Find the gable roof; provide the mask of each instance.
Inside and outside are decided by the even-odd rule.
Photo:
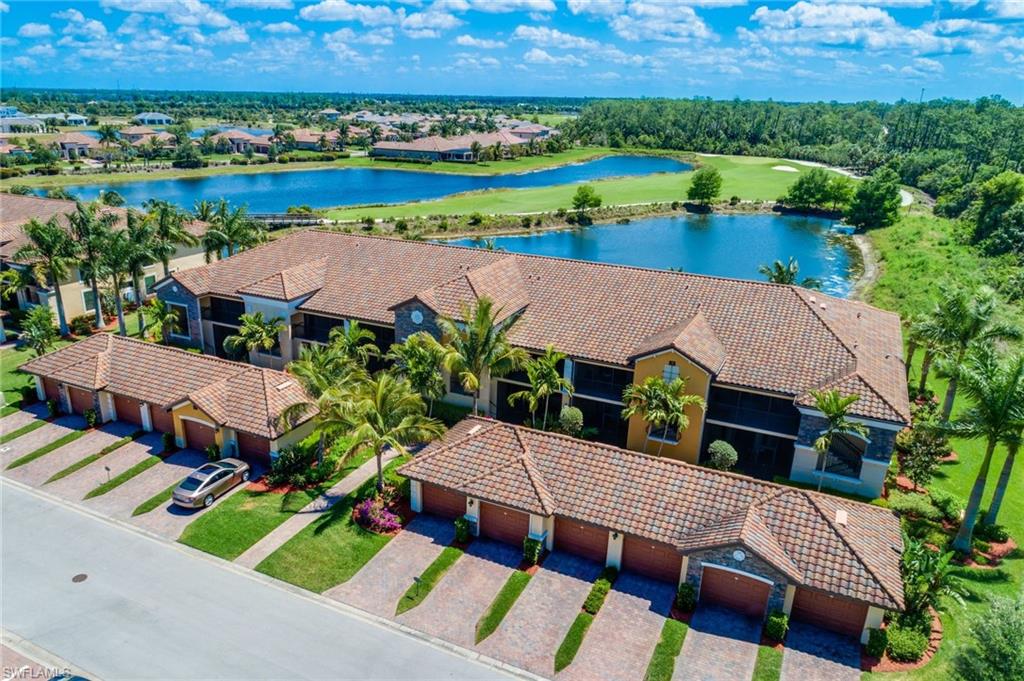
[[[22,364],[23,371],[89,390],[103,390],[153,404],[164,410],[186,400],[191,401],[219,425],[273,440],[284,432],[278,425],[278,417],[291,405],[307,401],[307,396],[299,384],[287,373],[253,366],[107,333],[100,333]],[[292,426],[309,419],[314,412],[309,411]]]
[[[903,609],[903,593],[899,567],[903,543],[898,518],[886,509],[613,447],[478,417],[468,417],[398,470],[402,475],[536,514],[563,516],[675,546],[684,553],[738,544],[757,554],[795,583],[864,601],[889,609]],[[838,510],[846,511],[846,526],[834,522]]]
[[[902,424],[910,420],[902,352],[902,333],[898,316],[861,304],[785,285],[504,252],[308,229],[208,265],[171,275],[192,294],[239,298],[243,289],[270,276],[309,262],[311,253],[328,261],[324,284],[297,308],[307,312],[393,326],[395,306],[417,299],[438,313],[458,314],[460,302],[471,303],[482,294],[492,295],[505,314],[522,313],[509,335],[512,343],[540,353],[549,343],[574,358],[627,367],[636,356],[659,346],[683,348],[684,354],[713,372],[716,383],[798,397],[851,376],[849,385],[861,398],[850,410],[859,416]]]

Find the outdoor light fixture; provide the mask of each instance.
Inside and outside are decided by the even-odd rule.
[[[473,506],[475,502],[473,499],[469,499],[468,501],[468,505],[471,507]]]
[[[612,537],[613,540],[618,540],[619,536],[619,533],[617,532],[613,532]]]

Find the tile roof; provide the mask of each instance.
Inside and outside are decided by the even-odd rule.
[[[469,149],[474,142],[478,143],[485,147],[489,147],[500,142],[503,146],[528,144],[528,140],[509,131],[499,131],[491,133],[476,133],[451,137],[429,136],[415,139],[410,142],[394,141],[381,141],[374,144],[374,149],[391,150],[428,151],[441,153],[456,150]]]
[[[393,307],[414,298],[445,314],[458,314],[459,305],[487,292],[503,303],[506,314],[522,308],[521,320],[512,328],[511,341],[527,349],[541,351],[550,343],[571,357],[627,367],[638,353],[659,345],[685,347],[685,355],[714,372],[715,382],[799,397],[847,378],[846,386],[862,397],[850,411],[861,416],[897,423],[909,422],[899,317],[864,305],[791,286],[657,270],[308,229],[220,261],[171,275],[193,294],[238,297],[243,289],[282,271],[308,263],[311,253],[327,260],[323,286],[298,308],[303,311],[390,325],[394,323]]]
[[[438,485],[496,503],[542,515],[555,514],[676,546],[682,553],[740,544],[775,567],[794,583],[865,601],[889,609],[903,609],[903,591],[899,568],[902,540],[899,519],[887,509],[666,459],[478,417],[468,417],[402,467],[399,472],[412,479]],[[839,510],[846,511],[846,525],[835,522]]]
[[[188,399],[220,425],[255,435],[272,439],[283,433],[276,422],[286,408],[307,399],[300,385],[288,374],[111,334],[101,333],[29,361],[22,366],[23,371],[89,390],[103,390],[154,404],[165,409]],[[312,417],[310,412],[298,422]]]

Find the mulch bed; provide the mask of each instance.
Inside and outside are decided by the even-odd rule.
[[[883,654],[882,658],[871,657],[866,654],[864,646],[861,647],[861,670],[869,672],[897,672],[910,671],[922,667],[930,661],[938,651],[942,638],[943,633],[941,619],[935,610],[931,608],[932,622],[931,631],[929,637],[929,644],[921,659],[914,662],[898,662],[890,659],[887,654]]]
[[[688,612],[681,610],[673,603],[670,609],[669,615],[671,619],[674,619],[685,623],[689,625],[695,611],[690,611]]]
[[[521,560],[516,570],[527,573],[531,576],[535,575],[543,564],[549,553],[546,549],[541,551],[540,558],[536,564],[528,563],[525,559]]]
[[[277,485],[272,485],[263,478],[249,482],[246,489],[255,493],[289,494],[293,492],[302,491],[309,488],[299,486],[295,486],[288,483]]]
[[[1012,537],[1005,542],[1000,543],[990,542],[990,548],[988,552],[974,551],[971,558],[955,560],[958,564],[977,569],[996,569],[1008,555],[1017,549],[1017,545]],[[973,555],[982,555],[988,560],[987,564],[982,564],[975,561]]]
[[[782,651],[785,647],[783,642],[776,641],[768,637],[762,633],[761,639],[759,645],[762,646]]]

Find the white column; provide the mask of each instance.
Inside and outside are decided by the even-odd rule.
[[[422,512],[422,485],[420,481],[414,480],[410,480],[410,505],[412,510],[417,513]]]
[[[679,579],[677,585],[681,585],[686,582],[689,560],[689,556],[685,555],[682,557],[681,566]]]
[[[117,419],[116,409],[112,395],[108,392],[100,390],[98,394],[100,410],[100,421],[105,423]]]
[[[221,428],[222,438],[222,457],[226,456],[237,457],[240,455],[237,439],[237,432],[233,429],[224,427]]]
[[[606,554],[606,567],[613,567],[617,569],[621,568],[621,564],[623,545],[623,535],[618,532],[609,532]]]
[[[140,412],[143,430],[147,432],[152,432],[153,428],[150,407],[148,403],[140,403]]]
[[[36,375],[34,377],[35,386],[37,397],[40,401],[45,401],[46,399],[45,389],[43,380],[40,376]]]
[[[543,516],[531,513],[529,517],[529,537],[542,542],[546,548],[548,544],[547,529],[547,524],[548,516]]]
[[[473,524],[475,535],[479,535],[480,516],[479,509],[479,500],[471,497],[467,496],[466,501],[466,516]]]
[[[782,611],[788,616],[791,612],[795,595],[796,586],[788,584],[786,589]]]
[[[867,645],[869,638],[871,629],[876,629],[881,626],[885,612],[883,609],[873,606],[869,606],[868,612],[866,616],[861,638],[861,643]]]

